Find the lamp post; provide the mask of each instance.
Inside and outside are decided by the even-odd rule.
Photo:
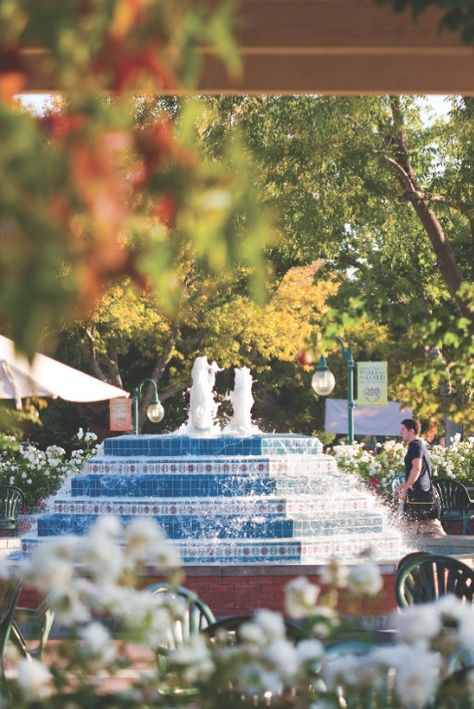
[[[354,441],[354,409],[355,405],[354,396],[354,374],[355,364],[352,354],[352,348],[350,344],[346,346],[341,338],[334,336],[340,347],[346,367],[347,373],[347,390],[348,412],[348,441],[351,445]],[[314,391],[321,396],[327,396],[333,391],[335,384],[335,380],[334,376],[328,367],[325,358],[321,356],[316,370],[313,375],[311,384]]]
[[[132,417],[133,433],[138,436],[139,432],[139,401],[142,395],[144,385],[151,384],[153,388],[153,393],[151,402],[147,409],[147,418],[154,423],[159,423],[164,417],[164,409],[159,399],[156,382],[152,379],[148,378],[141,381],[138,386],[134,388],[132,402]]]

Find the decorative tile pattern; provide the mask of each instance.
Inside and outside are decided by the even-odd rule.
[[[379,557],[396,556],[400,547],[399,535],[384,530],[384,516],[375,506],[373,497],[350,483],[347,475],[338,473],[334,458],[322,454],[319,440],[293,435],[262,434],[246,437],[193,438],[189,436],[126,436],[105,440],[103,453],[89,462],[81,474],[70,479],[55,499],[48,501],[47,512],[38,518],[38,535],[30,534],[24,538],[25,549],[49,536],[74,532],[82,535],[101,514],[118,513],[125,524],[139,516],[153,517],[180,548],[184,563],[207,564],[318,563],[337,554],[340,559],[351,559],[371,545]]]
[[[320,476],[322,481],[332,474],[338,473],[335,459],[331,456],[315,454],[310,457],[298,455],[293,456],[239,457],[198,458],[194,457],[159,458],[153,457],[148,458],[144,457],[140,458],[125,456],[121,457],[117,456],[113,459],[96,457],[84,466],[83,473],[102,475],[110,473],[124,475],[183,475],[224,474],[235,475],[239,474],[258,475],[275,475],[282,474],[292,476],[301,475]]]
[[[124,498],[113,498],[67,497],[55,499],[51,511],[55,513],[84,514],[112,514],[132,516],[158,516],[191,514],[198,515],[258,515],[291,517],[295,519],[304,518],[313,518],[317,515],[330,519],[341,513],[364,512],[373,508],[373,500],[364,497],[350,496],[332,499],[321,496],[302,495],[298,499],[265,497],[201,498],[195,497],[162,499]]]
[[[362,539],[356,539],[349,545],[347,535],[322,539],[302,540],[289,540],[285,539],[264,541],[258,540],[225,540],[219,539],[207,541],[176,541],[183,563],[196,565],[201,564],[276,564],[291,563],[312,564],[331,559],[334,555],[341,561],[353,561],[355,557],[370,548],[376,549],[378,558],[383,559],[396,558],[400,550],[400,539],[396,534],[388,535],[382,540],[379,534],[367,535]],[[24,537],[22,548],[26,551],[39,542],[38,538]]]

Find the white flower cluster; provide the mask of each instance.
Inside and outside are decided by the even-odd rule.
[[[154,672],[133,685],[137,705],[156,706],[150,699],[171,676],[180,690],[203,691],[201,696],[216,699],[206,707],[226,706],[226,692],[253,702],[279,697],[302,698],[299,705],[319,709],[338,706],[365,706],[370,693],[370,707],[396,706],[417,709],[425,707],[453,666],[454,658],[471,658],[474,652],[474,608],[453,596],[445,596],[435,603],[409,607],[394,615],[393,622],[399,635],[396,643],[389,646],[366,646],[360,653],[337,643],[337,636],[327,639],[324,628],[332,633],[338,627],[335,597],[343,587],[353,594],[376,594],[382,585],[378,567],[368,559],[357,567],[340,566],[334,559],[321,575],[322,588],[301,576],[286,586],[285,610],[295,621],[285,620],[281,614],[261,609],[239,627],[238,642],[231,644],[227,635],[218,635],[211,643],[204,634],[194,635],[167,654],[167,673]],[[82,683],[89,677],[92,692],[97,678],[115,670],[123,661],[110,628],[127,640],[158,652],[168,641],[188,610],[173,594],[157,594],[134,589],[134,582],[150,562],[174,569],[180,562],[176,552],[152,519],[135,520],[125,530],[117,518],[103,516],[85,537],[63,536],[42,543],[15,572],[27,584],[46,594],[60,624],[69,627],[77,643],[76,655],[67,650],[79,669],[75,675]],[[54,694],[57,670],[38,662],[18,661],[15,685],[20,705],[46,700]],[[13,709],[14,704],[3,703],[0,696],[0,705]],[[5,565],[1,568],[1,577],[8,576]],[[463,706],[474,706],[470,697]],[[75,666],[69,665],[66,672],[72,673]]]
[[[84,448],[73,450],[69,458],[63,447],[52,445],[43,451],[30,443],[23,443],[11,448],[5,448],[0,451],[0,480],[5,484],[16,485],[22,489],[26,498],[26,507],[30,509],[40,508],[43,500],[56,492],[67,478],[79,472],[87,459],[95,453],[96,448],[93,444],[97,438],[95,434],[90,432],[84,433],[81,428],[77,437],[85,442]]]
[[[340,444],[327,451],[336,457],[339,469],[356,474],[365,480],[375,484],[389,499],[392,495],[392,484],[395,477],[404,473],[404,458],[406,450],[402,442],[395,440],[389,440],[382,444],[377,443],[375,451],[366,450],[363,443],[345,444]],[[456,434],[450,441],[451,445],[446,448],[439,445],[430,446],[430,452],[433,464],[434,476],[454,478],[466,484],[474,484],[474,436],[462,442],[460,435]]]

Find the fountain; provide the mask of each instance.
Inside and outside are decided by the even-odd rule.
[[[340,473],[332,456],[324,455],[319,439],[293,434],[269,434],[261,432],[251,423],[252,377],[248,368],[236,369],[234,390],[229,394],[235,412],[223,431],[215,421],[217,409],[213,389],[218,366],[199,356],[193,365],[188,424],[174,434],[127,436],[105,439],[99,453],[87,463],[81,474],[68,480],[58,494],[49,500],[46,513],[38,518],[37,533],[23,537],[25,549],[49,536],[67,533],[81,534],[102,514],[118,514],[125,523],[138,516],[154,517],[179,546],[184,564],[204,565],[316,564],[335,556],[350,561],[370,548],[378,559],[391,559],[401,556],[401,538],[399,533],[389,528],[384,510],[376,502],[374,496],[349,475]]]

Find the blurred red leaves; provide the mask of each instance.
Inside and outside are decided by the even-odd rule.
[[[139,48],[130,47],[114,40],[109,40],[103,52],[96,65],[97,71],[109,76],[109,88],[111,92],[121,93],[125,90],[139,86],[144,80],[149,79],[154,88],[160,90],[169,90],[176,89],[178,83],[174,74],[165,64],[160,57],[160,46],[154,42]]]

